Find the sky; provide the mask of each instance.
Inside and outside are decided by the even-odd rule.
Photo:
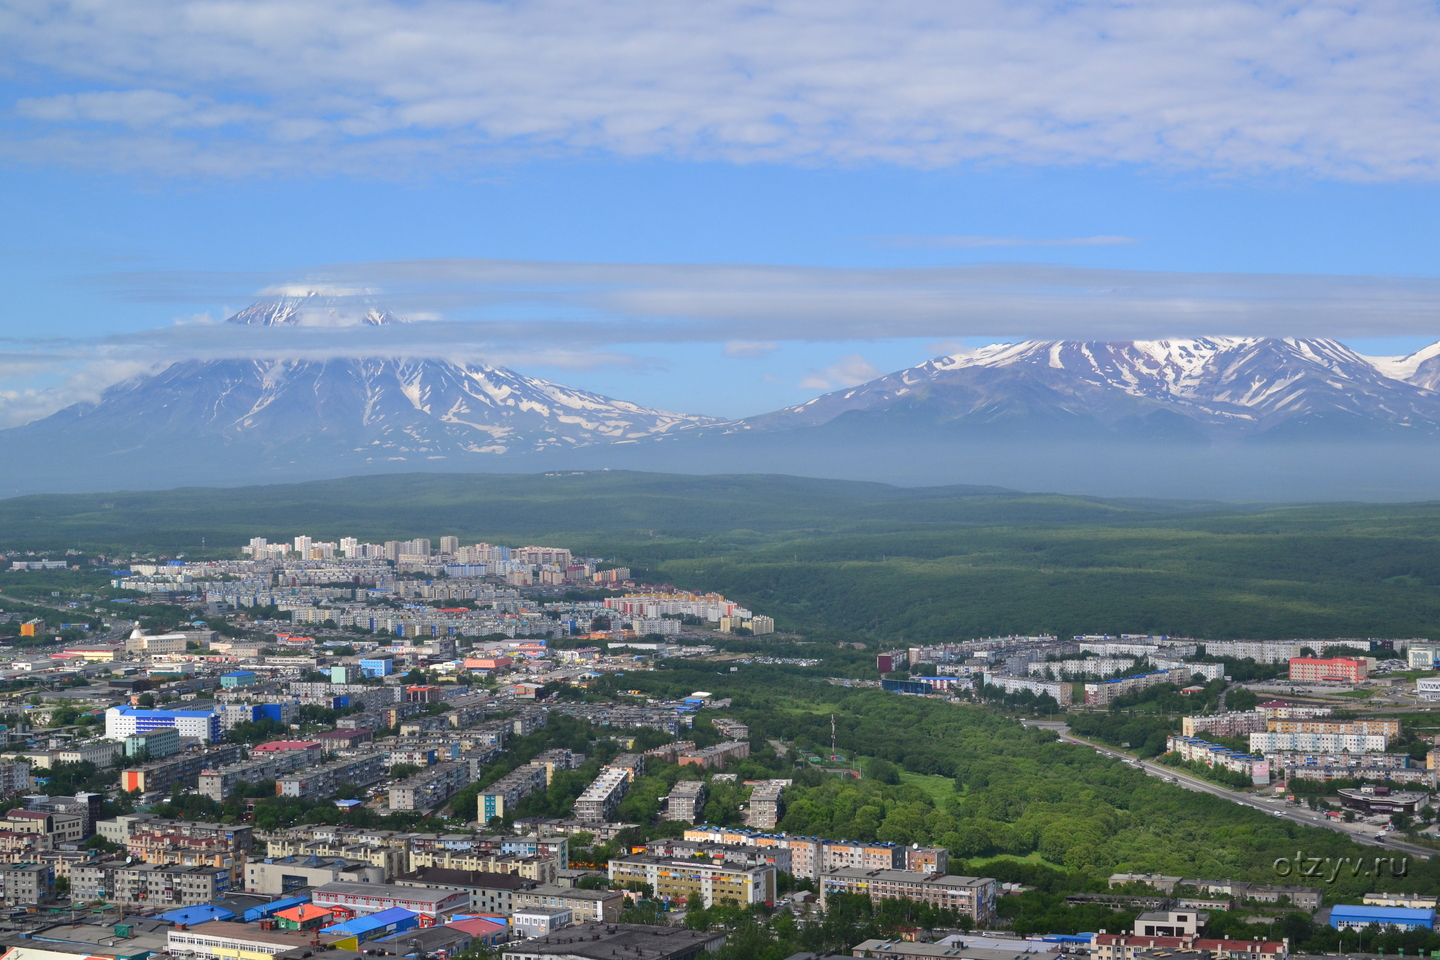
[[[0,425],[22,423],[178,358],[262,355],[281,348],[321,357],[376,350],[486,362],[664,409],[731,417],[760,413],[959,349],[1034,337],[1121,339],[1227,335],[1333,336],[1368,354],[1403,354],[1440,338],[1440,102],[1440,10],[1423,3],[1017,3],[845,2],[699,3],[137,0],[0,0]],[[401,330],[241,331],[218,322],[264,296],[307,289],[386,307],[418,321]]]

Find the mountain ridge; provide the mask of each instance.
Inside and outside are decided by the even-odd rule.
[[[1027,418],[1082,422],[1124,433],[1129,425],[1173,421],[1176,436],[1192,435],[1214,440],[1251,438],[1304,420],[1341,420],[1440,435],[1440,360],[1440,344],[1406,358],[1368,358],[1333,340],[1286,338],[1198,338],[1160,341],[1031,341],[995,345],[942,357],[767,414],[725,423],[726,432],[791,430],[824,425],[850,413],[926,414],[936,423],[977,427]],[[1400,379],[1401,372],[1423,381]]]

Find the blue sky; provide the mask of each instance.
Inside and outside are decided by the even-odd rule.
[[[1440,17],[1432,7],[1178,3],[1161,5],[727,4],[395,3],[365,0],[245,5],[95,0],[85,8],[0,5],[0,221],[0,276],[7,292],[0,320],[0,420],[17,423],[180,355],[226,349],[210,324],[279,285],[360,288],[402,312],[454,324],[453,353],[663,408],[731,417],[767,411],[961,345],[1038,336],[1113,338],[1219,334],[1335,336],[1368,353],[1401,353],[1440,338],[1440,195],[1435,182],[1440,109],[1424,95],[1440,77]],[[350,333],[338,331],[334,352],[354,349]]]

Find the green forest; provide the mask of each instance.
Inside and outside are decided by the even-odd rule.
[[[627,565],[641,578],[688,589],[721,591],[808,638],[927,642],[1006,634],[1155,633],[1206,638],[1431,637],[1440,618],[1440,504],[1237,505],[1202,502],[1107,500],[966,487],[918,488],[776,476],[687,477],[615,471],[548,475],[401,475],[246,488],[20,497],[0,500],[6,548],[232,556],[250,536],[385,539],[454,534],[466,542],[545,542]]]

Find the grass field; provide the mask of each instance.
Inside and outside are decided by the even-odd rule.
[[[858,636],[895,644],[1004,634],[1157,633],[1205,638],[1428,637],[1440,633],[1440,504],[1278,506],[1079,498],[969,487],[899,488],[881,484],[768,476],[689,477],[600,471],[534,476],[433,474],[360,478],[281,486],[94,495],[31,496],[0,500],[0,548],[202,553],[230,555],[251,536],[386,539],[454,534],[464,542],[551,543],[624,562],[646,579],[728,594],[813,639]]]

